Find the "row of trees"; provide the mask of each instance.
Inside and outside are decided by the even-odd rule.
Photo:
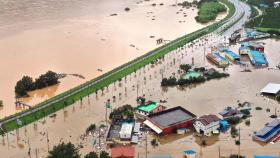
[[[74,144],[70,143],[70,142],[66,144],[64,142],[60,144],[59,143],[56,147],[55,145],[51,151],[49,151],[48,158],[81,158],[81,155],[79,154],[79,150]],[[99,153],[101,154],[97,154],[96,152],[91,152],[84,156],[84,158],[111,158],[107,152],[103,151]]]
[[[23,76],[23,78],[16,83],[15,89],[16,97],[21,97],[28,96],[27,92],[30,91],[37,89],[39,89],[59,83],[58,82],[59,77],[58,77],[57,73],[56,73],[52,71],[48,71],[48,72],[44,74],[39,76],[39,78],[36,78],[34,82],[32,78],[33,77],[27,76]]]

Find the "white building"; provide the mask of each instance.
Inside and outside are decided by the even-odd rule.
[[[211,115],[206,115],[202,116],[196,120],[193,124],[196,131],[201,134],[206,135],[212,135],[210,134],[216,131],[220,128],[220,119],[215,115],[209,114]]]
[[[280,7],[280,1],[276,2],[274,2],[274,6],[275,8]]]
[[[126,122],[122,124],[121,129],[119,133],[120,135],[120,139],[126,140],[130,140],[132,136],[132,132],[134,124],[135,123],[126,123]]]

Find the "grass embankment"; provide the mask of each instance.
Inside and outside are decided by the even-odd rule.
[[[6,132],[14,130],[28,124],[45,117],[59,110],[76,102],[89,95],[105,88],[111,84],[130,74],[156,60],[162,57],[166,54],[174,50],[179,48],[188,43],[204,35],[212,32],[219,28],[222,24],[234,14],[235,10],[235,6],[226,0],[219,0],[223,3],[227,5],[230,11],[226,18],[219,22],[211,25],[179,38],[146,54],[135,59],[125,64],[120,66],[115,69],[100,76],[94,79],[76,87],[58,95],[43,102],[38,104],[30,109],[21,112],[7,117],[1,120],[2,123],[6,120],[12,119],[13,120],[3,123],[2,127]],[[16,119],[18,118],[22,123],[22,125],[18,125]],[[77,93],[71,94],[79,89],[83,89]],[[44,105],[48,104],[51,103],[51,106],[44,107]],[[23,114],[25,115],[22,117],[18,117]],[[104,78],[109,75],[111,77]],[[98,82],[92,85],[90,85],[95,82]],[[66,97],[65,100],[61,98]]]
[[[208,0],[204,1],[201,1],[198,6],[199,11],[198,12],[198,16],[195,17],[196,21],[197,21],[201,23],[206,23],[212,20],[215,20],[218,14],[222,12],[224,12],[228,9],[225,6],[217,1],[213,0],[210,1]]]

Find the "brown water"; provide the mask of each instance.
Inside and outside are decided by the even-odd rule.
[[[18,140],[15,131],[9,134],[8,137],[0,138],[0,150],[3,156],[12,158],[23,157],[27,157],[28,145],[27,141],[30,140],[31,153],[34,158],[36,148],[38,157],[45,157],[47,153],[46,135],[41,134],[48,131],[50,142],[50,148],[61,140],[66,142],[70,141],[77,145],[81,141],[79,137],[84,133],[86,128],[92,123],[104,124],[105,116],[104,102],[110,97],[111,101],[114,95],[117,99],[112,104],[113,108],[126,104],[130,104],[136,107],[136,84],[139,83],[139,95],[144,95],[151,100],[158,101],[165,98],[168,101],[164,105],[168,107],[180,106],[184,107],[198,116],[206,114],[217,114],[227,106],[237,106],[237,101],[248,101],[252,103],[252,109],[251,126],[245,126],[243,122],[238,126],[241,130],[241,141],[240,154],[250,157],[256,154],[263,155],[279,155],[280,143],[272,144],[261,144],[252,140],[252,134],[263,127],[265,123],[271,121],[270,115],[274,113],[274,109],[277,108],[277,114],[280,115],[280,108],[278,103],[274,100],[258,95],[259,91],[269,82],[280,83],[280,77],[279,70],[256,69],[252,68],[252,72],[240,72],[244,70],[237,65],[232,65],[225,71],[231,74],[229,78],[214,80],[196,86],[181,88],[173,87],[165,89],[161,88],[160,83],[161,77],[160,70],[164,71],[163,76],[167,77],[176,72],[181,63],[190,63],[193,56],[195,60],[195,66],[201,66],[214,67],[203,58],[203,47],[198,47],[193,49],[187,49],[177,53],[175,51],[167,55],[161,63],[137,71],[136,76],[133,74],[115,85],[110,85],[108,89],[104,91],[104,94],[92,95],[81,102],[78,102],[58,112],[56,118],[51,118],[47,117],[34,124],[29,125],[23,128],[19,129],[19,135]],[[218,149],[221,148],[221,154],[225,156],[234,153],[238,153],[238,146],[235,145],[235,139],[231,138],[229,132],[216,136],[206,138],[207,147],[202,147],[199,145],[201,141],[200,138],[195,137],[190,134],[183,136],[178,136],[172,135],[159,138],[161,144],[154,149],[149,143],[153,136],[148,136],[148,155],[161,155],[168,154],[172,155],[176,158],[182,157],[182,152],[187,149],[193,149],[198,152],[200,158],[214,158],[218,157]],[[266,55],[271,67],[275,66],[278,62],[280,58],[280,42],[269,39],[263,41],[266,43],[265,50]],[[92,137],[88,137],[84,147],[79,151],[83,154],[93,150],[92,143]],[[143,141],[135,147],[141,156],[145,155],[145,145]],[[262,111],[253,110],[258,106],[264,107]],[[237,45],[230,48],[236,52],[238,47]],[[212,37],[212,41],[217,41],[218,37]],[[271,112],[266,112],[267,107],[271,109]],[[208,47],[207,51],[211,51]],[[173,62],[174,57],[176,62]]]
[[[186,33],[189,33],[205,26],[195,22],[196,9],[192,8],[180,11],[181,7],[170,6],[176,1],[162,0],[143,1],[129,0],[62,0],[58,1],[40,0],[0,0],[0,69],[0,100],[4,100],[4,107],[0,112],[0,118],[19,111],[21,108],[15,109],[14,100],[14,87],[17,81],[24,75],[28,75],[35,78],[49,70],[61,73],[76,73],[85,76],[85,80],[73,77],[69,77],[62,79],[60,84],[44,89],[29,93],[31,97],[22,99],[26,103],[32,105],[37,103],[102,74],[96,69],[102,69],[106,72],[134,58],[143,54],[156,47],[156,39],[161,38],[168,40],[174,39]],[[126,6],[132,9],[128,12],[123,11]],[[152,3],[157,3],[155,7],[151,6]],[[221,15],[217,18],[220,19],[225,15]],[[117,14],[117,16],[109,16],[112,14]],[[165,3],[161,7],[159,3]],[[156,36],[151,39],[150,36]]]

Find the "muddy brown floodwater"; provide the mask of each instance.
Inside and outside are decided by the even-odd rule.
[[[275,107],[278,116],[280,113],[280,106],[275,100],[259,95],[259,91],[269,82],[280,82],[280,75],[279,70],[268,70],[267,68],[257,69],[251,67],[252,72],[240,72],[244,69],[237,65],[231,65],[223,71],[230,73],[230,77],[218,80],[212,80],[203,84],[182,88],[175,87],[163,88],[159,85],[162,77],[168,77],[177,72],[180,64],[185,63],[191,63],[192,56],[194,59],[194,65],[197,66],[215,67],[204,58],[204,48],[198,46],[193,49],[189,48],[185,50],[171,52],[161,61],[157,64],[148,66],[140,70],[115,84],[111,84],[103,93],[93,94],[74,104],[58,112],[55,118],[46,117],[33,124],[31,124],[18,130],[18,134],[14,131],[8,134],[8,136],[0,138],[0,151],[2,156],[11,158],[24,157],[28,157],[27,153],[30,146],[32,156],[46,157],[48,149],[62,141],[66,142],[70,141],[77,145],[81,142],[80,136],[85,133],[85,130],[91,123],[104,124],[105,116],[105,108],[104,104],[107,99],[112,99],[114,95],[117,99],[112,102],[113,109],[124,104],[130,104],[136,107],[136,97],[137,93],[135,87],[139,83],[139,95],[145,95],[147,99],[157,101],[164,99],[168,101],[164,105],[168,107],[181,106],[199,116],[206,114],[217,114],[227,106],[237,106],[238,102],[249,101],[252,105],[252,117],[250,117],[251,124],[247,127],[243,122],[237,126],[241,132],[241,147],[235,146],[235,139],[230,137],[230,132],[222,133],[218,136],[206,138],[207,147],[200,146],[201,140],[190,133],[183,136],[170,135],[158,138],[160,143],[158,147],[152,147],[149,143],[154,136],[148,134],[148,155],[164,155],[169,154],[177,158],[181,158],[185,149],[193,149],[197,151],[199,158],[217,158],[219,146],[221,150],[221,155],[237,154],[240,148],[240,154],[250,157],[257,155],[279,155],[280,143],[270,144],[262,144],[252,140],[252,136],[254,132],[262,128],[264,124],[272,120],[269,116],[273,114]],[[277,66],[280,56],[280,42],[272,39],[262,40],[265,44],[265,53],[271,67]],[[85,154],[95,149],[92,146],[93,137],[89,136],[85,142],[85,146],[80,149],[81,154]],[[135,147],[140,156],[145,156],[145,144],[142,142]],[[219,37],[213,36],[209,41],[218,43]],[[229,47],[236,53],[239,45]],[[254,110],[258,106],[263,107],[263,110]],[[46,132],[48,134],[50,142],[47,144]],[[210,52],[210,47],[205,50]],[[265,111],[269,108],[270,112]],[[29,139],[30,145],[27,144]]]
[[[156,39],[161,38],[165,40],[171,40],[184,34],[192,32],[205,26],[198,23],[194,20],[197,10],[193,8],[183,9],[178,6],[172,6],[176,1],[162,0],[141,1],[133,0],[63,0],[57,1],[39,0],[0,0],[0,70],[0,100],[4,100],[4,107],[0,112],[0,118],[20,111],[22,108],[15,108],[14,88],[17,81],[24,75],[28,75],[35,78],[49,70],[61,73],[76,73],[85,76],[85,80],[73,77],[69,77],[62,79],[60,84],[40,90],[30,92],[30,97],[20,99],[30,105],[35,105],[35,104],[80,84],[133,59],[157,47],[156,43]],[[223,18],[226,14],[221,14],[217,19]],[[131,9],[127,12],[123,10],[127,7]],[[156,6],[152,6],[151,3],[156,3]],[[102,68],[103,72],[97,71]]]

